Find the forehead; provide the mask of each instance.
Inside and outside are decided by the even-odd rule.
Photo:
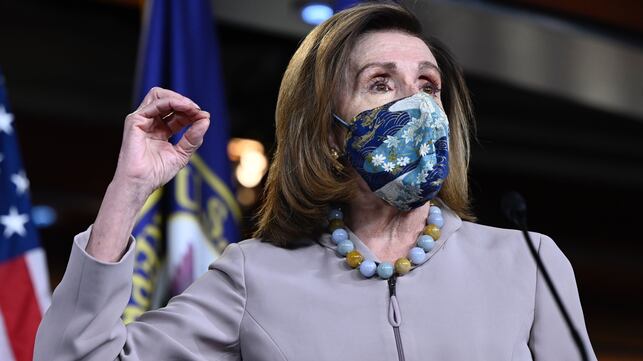
[[[362,65],[374,62],[392,62],[400,64],[408,63],[413,64],[427,61],[437,66],[437,61],[424,41],[418,37],[399,31],[380,31],[376,32],[370,32],[362,35],[358,38],[357,42],[350,55],[350,71],[357,71]]]

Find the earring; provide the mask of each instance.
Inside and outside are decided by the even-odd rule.
[[[344,166],[339,161],[340,155],[339,151],[335,148],[333,147],[332,146],[330,150],[331,156],[335,161],[335,163],[333,166],[338,174],[342,173]]]

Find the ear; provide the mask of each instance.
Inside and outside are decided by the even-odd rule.
[[[345,141],[347,136],[348,130],[338,125],[334,124],[328,134],[328,143],[330,147],[336,149],[340,155],[344,154]]]

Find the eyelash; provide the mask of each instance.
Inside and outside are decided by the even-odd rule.
[[[423,87],[423,90],[429,94],[432,95],[437,95],[442,90],[437,85],[432,82],[428,81]],[[426,90],[428,87],[429,91]]]
[[[380,93],[389,90],[388,87],[390,78],[382,76],[378,76],[372,80],[368,86],[368,90],[373,93]],[[434,95],[438,94],[442,90],[435,83],[431,81],[427,81],[423,88],[423,90],[429,94]],[[381,86],[386,86],[388,89],[376,89]]]

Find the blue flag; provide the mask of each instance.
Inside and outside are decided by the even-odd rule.
[[[234,196],[227,150],[229,134],[218,49],[212,10],[208,0],[155,0],[148,3],[139,57],[136,99],[138,104],[152,87],[157,86],[170,89],[188,97],[211,114],[211,126],[205,136],[204,143],[185,168],[178,173],[174,180],[151,196],[139,216],[139,220],[133,232],[137,240],[137,253],[132,295],[123,319],[128,323],[153,305],[153,296],[163,284],[153,284],[163,274],[162,267],[167,271],[164,278],[169,285],[170,295],[182,292],[193,280],[206,271],[208,266],[230,242],[237,242],[239,237],[237,225],[241,212]],[[160,252],[165,247],[166,263],[161,262]],[[179,133],[171,141],[175,142],[181,137]]]

